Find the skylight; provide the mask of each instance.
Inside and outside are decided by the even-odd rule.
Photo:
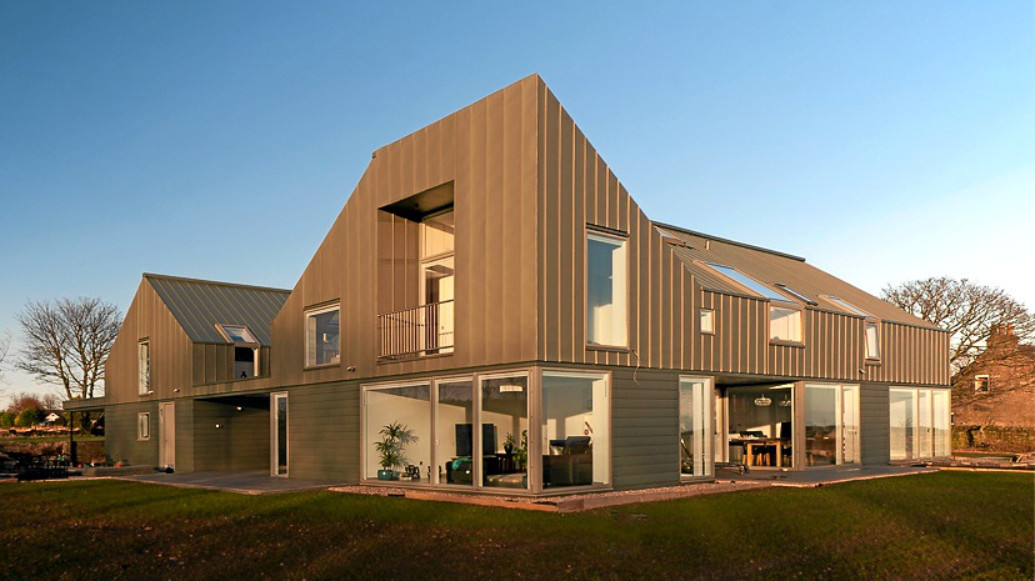
[[[790,300],[785,296],[755,280],[745,275],[732,267],[724,266],[712,263],[708,263],[709,266],[729,278],[748,288],[752,291],[769,299],[786,302]]]
[[[237,344],[253,344],[258,342],[255,339],[245,326],[241,326],[221,325],[221,327],[231,341]]]
[[[816,302],[806,297],[802,294],[792,289],[786,285],[781,283],[775,283],[780,289],[790,294],[799,299],[805,303],[811,305],[816,305]]]
[[[826,296],[825,298],[836,305],[853,314],[863,317],[870,317],[870,314],[837,297],[831,296]]]

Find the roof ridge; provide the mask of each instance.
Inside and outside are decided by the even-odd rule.
[[[149,279],[159,279],[180,282],[186,282],[251,290],[259,290],[289,294],[293,291],[286,289],[264,286],[208,280],[186,277],[144,272],[141,277]]]
[[[658,227],[671,229],[679,232],[741,247],[749,249],[768,253],[774,255],[802,262],[807,262],[804,257],[799,256],[759,246],[719,237],[677,226],[652,220],[651,222]]]

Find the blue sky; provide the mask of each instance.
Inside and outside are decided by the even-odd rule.
[[[1035,2],[915,2],[572,3],[568,4],[423,2],[412,6],[272,3],[11,2],[0,4],[0,332],[17,330],[13,315],[29,299],[95,295],[127,308],[143,271],[291,288],[359,178],[372,151],[533,72],[539,72],[650,217],[796,254],[873,293],[885,284],[940,274],[998,285],[1035,307],[1032,223],[1035,219]],[[5,392],[39,389],[28,378],[8,371]]]

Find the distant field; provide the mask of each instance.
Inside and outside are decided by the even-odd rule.
[[[252,496],[105,480],[0,485],[0,576],[13,579],[255,579],[399,579],[527,578],[776,579],[952,579],[957,578],[1032,579],[1033,475],[944,472],[940,474],[883,479],[811,489],[764,489],[572,514],[539,513],[326,492]]]

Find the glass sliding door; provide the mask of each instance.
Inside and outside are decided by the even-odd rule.
[[[389,386],[371,386],[366,388],[364,394],[365,458],[364,479],[397,480],[416,483],[429,483],[433,471],[431,455],[432,446],[430,385],[426,383]]]
[[[271,471],[274,476],[286,477],[288,473],[288,399],[287,393],[273,393],[271,398]]]
[[[934,457],[946,457],[951,456],[952,444],[950,421],[950,390],[932,390],[932,420],[934,443]]]
[[[486,377],[480,380],[480,420],[482,428],[480,440],[475,442],[476,456],[481,462],[482,486],[490,488],[508,488],[527,489],[529,457],[528,375]]]
[[[916,425],[917,391],[913,389],[889,389],[890,440],[890,460],[907,460],[916,457],[916,444],[917,436]]]
[[[435,475],[439,484],[474,486],[474,415],[475,411],[473,381],[469,378],[437,381],[435,444],[435,455],[438,468]]]
[[[540,421],[542,460],[542,481],[544,489],[574,486],[605,485],[610,482],[610,442],[608,388],[607,375],[545,371],[542,376],[542,410]]]
[[[860,428],[859,413],[859,385],[843,385],[842,390],[842,397],[841,424],[840,428],[841,440],[840,452],[843,464],[856,464],[860,462],[860,441],[859,432]]]
[[[919,457],[926,458],[933,456],[933,432],[931,406],[931,390],[927,389],[920,389],[918,392],[918,442],[917,451]]]
[[[679,436],[680,476],[685,479],[712,476],[714,472],[714,441],[715,427],[713,406],[715,399],[710,378],[681,378],[679,386]]]
[[[855,385],[827,384],[810,384],[805,385],[805,449],[807,466],[822,466],[858,463],[859,445],[859,387]]]

